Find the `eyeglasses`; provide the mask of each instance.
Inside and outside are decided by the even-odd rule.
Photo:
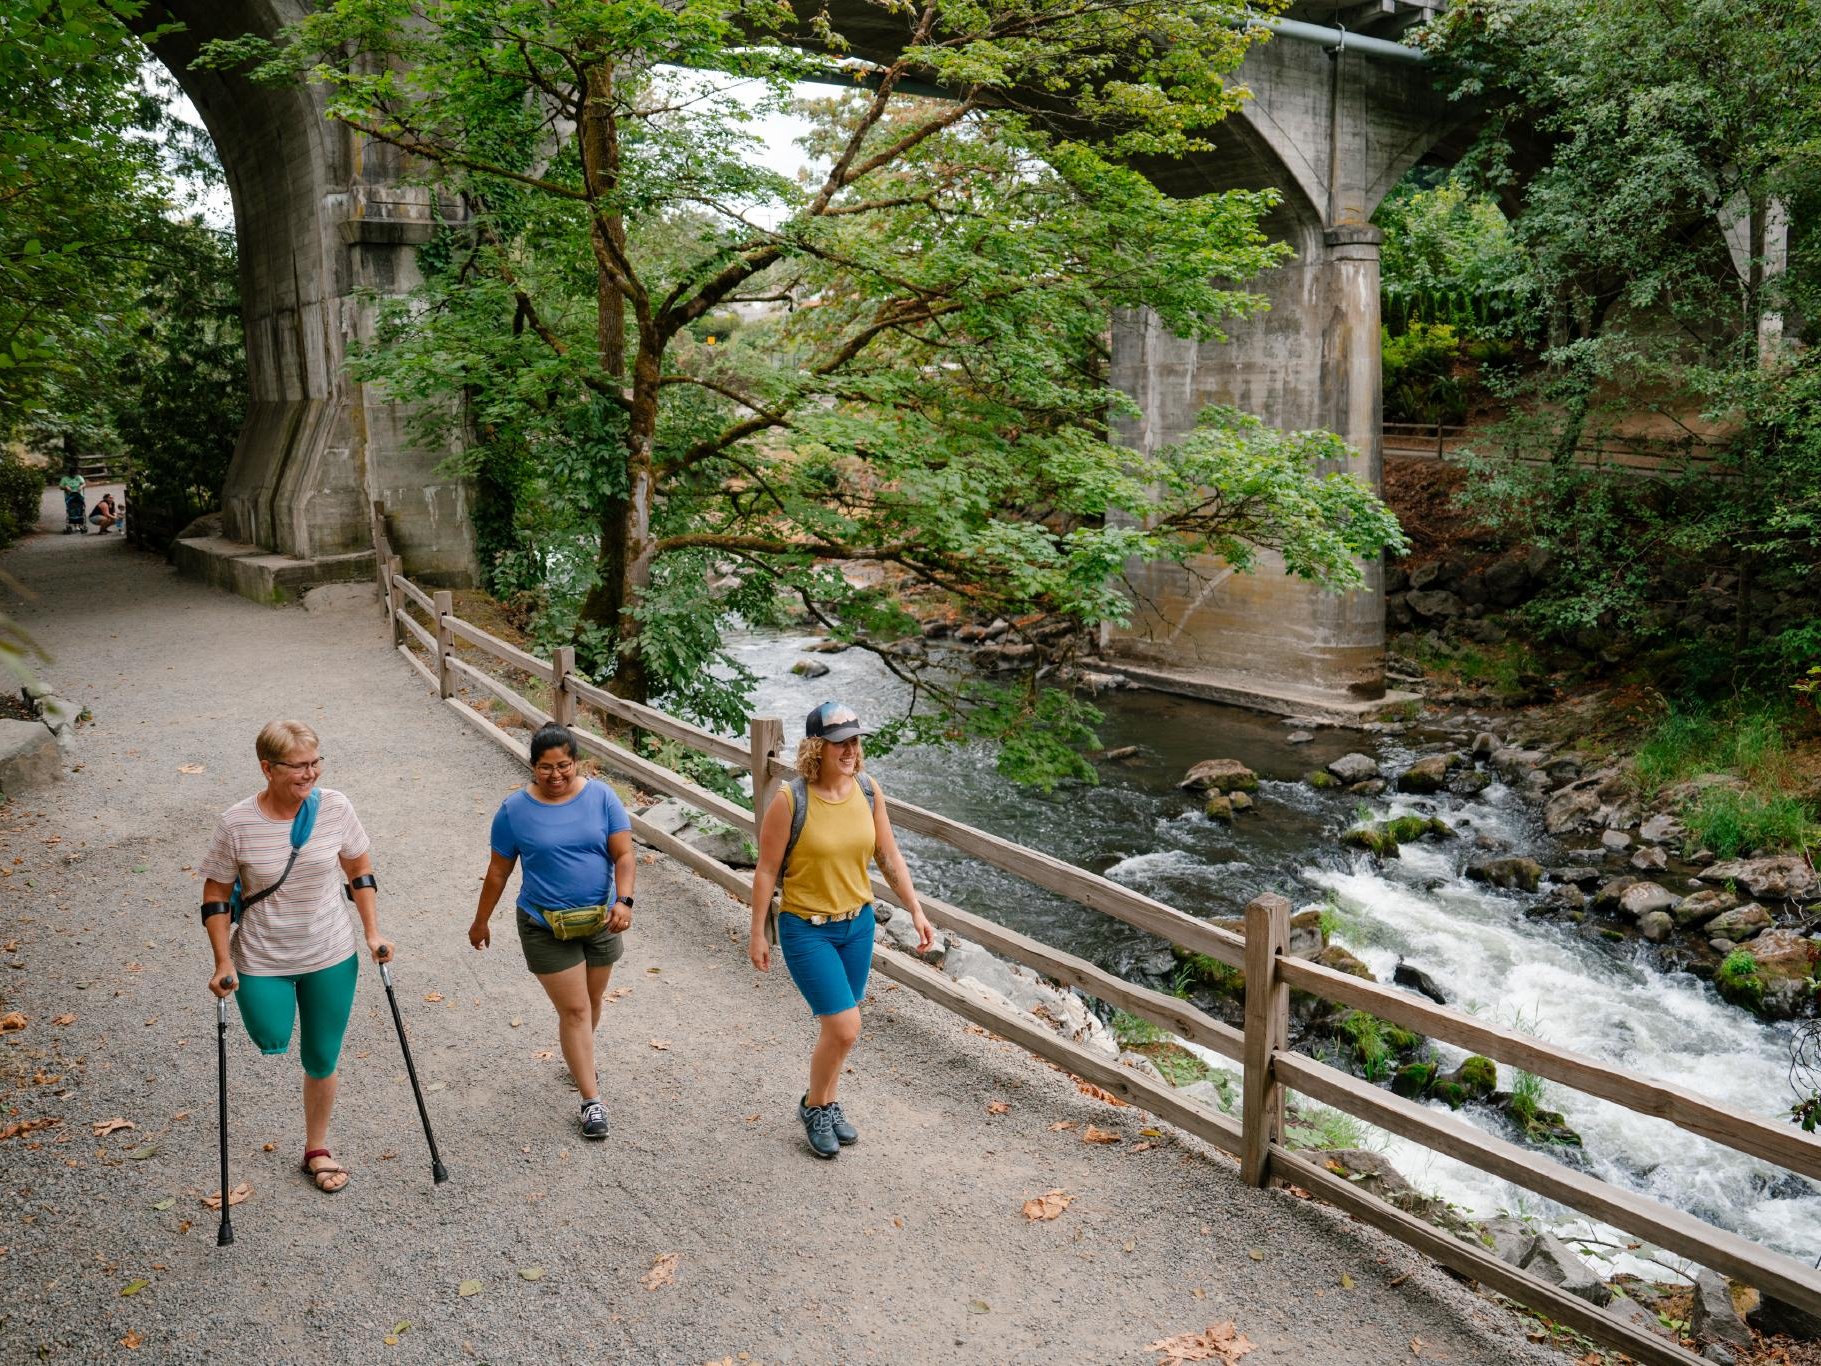
[[[297,770],[305,773],[321,771],[326,761],[324,757],[320,756],[312,760],[299,763],[284,761],[270,761],[274,767]]]
[[[539,777],[566,777],[575,773],[578,766],[572,761],[555,766],[543,765],[536,765],[533,770],[534,774]]]

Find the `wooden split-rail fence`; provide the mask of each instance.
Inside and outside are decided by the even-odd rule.
[[[1182,1000],[1124,980],[1093,964],[931,896],[920,900],[932,922],[1241,1064],[1243,1104],[1240,1120],[1186,1099],[1173,1088],[1059,1036],[1029,1015],[1007,1013],[912,957],[880,945],[874,963],[882,974],[1237,1158],[1246,1182],[1293,1184],[1552,1320],[1645,1363],[1694,1363],[1701,1360],[1671,1341],[1503,1261],[1491,1249],[1448,1233],[1364,1191],[1347,1176],[1285,1145],[1282,1121],[1286,1088],[1499,1177],[1820,1316],[1821,1272],[1796,1260],[1289,1050],[1289,993],[1302,991],[1575,1089],[1812,1179],[1821,1179],[1821,1138],[1397,990],[1288,955],[1290,904],[1275,893],[1261,895],[1245,908],[1245,935],[1234,934],[1081,868],[894,798],[894,823],[1245,974],[1244,1029],[1236,1029]],[[607,768],[757,838],[754,813],[576,722],[582,706],[750,773],[756,812],[791,775],[780,719],[753,717],[745,744],[718,736],[650,707],[617,697],[575,675],[572,648],[541,659],[454,615],[449,591],[425,592],[406,577],[386,533],[383,504],[374,503],[373,532],[380,588],[398,652],[453,711],[528,764],[528,747],[452,693],[459,683],[478,688],[533,725],[552,719],[573,727],[580,744]],[[719,862],[633,814],[634,835],[739,898],[751,898],[751,876]],[[456,655],[459,643],[532,682],[507,681]],[[896,905],[889,888],[874,878],[875,895]],[[543,703],[519,691],[538,684]]]
[[[1609,435],[1577,447],[1573,461],[1578,468],[1656,478],[1675,478],[1691,472],[1712,479],[1737,478],[1736,470],[1719,463],[1720,444],[1695,438],[1677,439]],[[1475,445],[1475,438],[1491,438],[1486,430],[1439,423],[1386,423],[1382,427],[1383,454],[1448,462],[1460,459],[1465,449]],[[1549,456],[1532,452],[1519,458],[1526,465],[1543,466],[1550,464]],[[1480,447],[1482,453],[1496,453],[1495,444]]]

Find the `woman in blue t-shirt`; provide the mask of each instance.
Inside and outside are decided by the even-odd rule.
[[[568,728],[554,723],[543,726],[532,738],[530,752],[533,782],[504,799],[492,822],[490,860],[468,936],[474,948],[483,950],[490,942],[489,920],[516,863],[524,865],[515,916],[524,958],[557,1009],[562,1052],[581,1096],[581,1129],[586,1139],[605,1139],[609,1125],[599,1094],[593,1043],[612,966],[623,954],[622,934],[631,924],[636,867],[628,814],[611,786],[579,775],[577,742]],[[583,907],[605,910],[599,930],[560,940],[550,927],[550,915]]]

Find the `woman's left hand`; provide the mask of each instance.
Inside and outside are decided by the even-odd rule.
[[[622,933],[630,927],[633,919],[633,910],[623,902],[616,901],[611,910],[606,927],[610,933]]]
[[[376,963],[389,963],[395,955],[395,948],[391,941],[380,935],[374,934],[367,937],[367,945]]]
[[[918,954],[926,953],[932,948],[934,941],[934,928],[926,916],[919,910],[912,915],[912,924],[918,935]]]

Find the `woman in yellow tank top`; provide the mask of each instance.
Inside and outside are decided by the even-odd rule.
[[[830,1159],[859,1136],[835,1099],[839,1078],[860,1030],[859,1000],[863,997],[872,953],[875,923],[867,865],[874,861],[911,917],[923,952],[933,943],[933,929],[921,908],[906,864],[896,844],[883,795],[869,777],[861,781],[863,731],[853,710],[829,701],[809,712],[796,760],[807,808],[796,845],[784,867],[796,803],[789,785],[781,789],[762,818],[754,881],[749,956],[758,971],[769,971],[772,956],[764,928],[774,891],[782,880],[778,943],[791,977],[820,1023],[820,1032],[811,1055],[809,1084],[798,1105],[812,1153]]]

